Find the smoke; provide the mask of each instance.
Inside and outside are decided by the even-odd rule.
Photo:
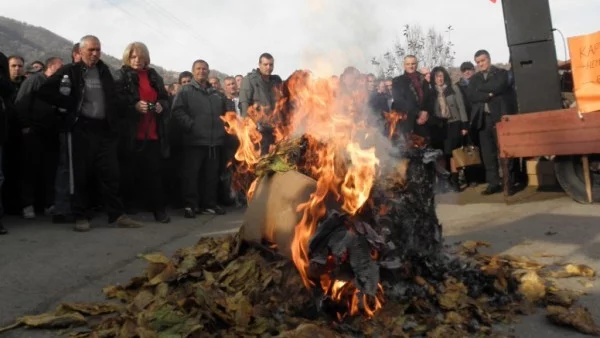
[[[302,51],[301,64],[303,68],[309,69],[317,76],[339,75],[345,67],[351,65],[366,73],[373,71],[370,61],[373,56],[379,54],[378,49],[382,28],[375,12],[376,3],[362,0],[308,0],[304,17],[305,30],[303,39],[308,39],[306,45],[311,46]]]

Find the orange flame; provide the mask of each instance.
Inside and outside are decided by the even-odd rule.
[[[333,301],[346,302],[349,312],[340,316],[362,314],[370,317],[381,307],[383,300],[383,290],[380,285],[377,297],[366,297],[350,282],[333,280],[327,273],[315,280],[309,274],[308,242],[317,229],[318,223],[327,213],[326,201],[333,200],[340,204],[343,211],[354,216],[369,199],[380,162],[373,147],[366,148],[361,146],[370,136],[378,133],[365,123],[368,119],[368,94],[365,86],[343,80],[339,85],[331,80],[312,78],[311,73],[306,71],[296,71],[285,83],[282,89],[283,94],[272,111],[265,109],[249,109],[249,118],[241,119],[228,112],[223,120],[228,123],[227,132],[237,136],[241,144],[234,158],[243,164],[238,171],[251,171],[260,159],[260,134],[256,129],[256,122],[272,124],[276,141],[298,136],[305,135],[308,141],[302,172],[309,172],[316,181],[316,188],[307,201],[297,206],[297,211],[303,214],[295,229],[291,247],[293,261],[306,287],[315,287],[315,281]],[[252,196],[258,180],[254,181],[248,189],[248,199]],[[401,119],[400,114],[395,114],[393,126]],[[372,253],[373,260],[379,257],[378,253]]]

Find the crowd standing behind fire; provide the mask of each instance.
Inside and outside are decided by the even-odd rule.
[[[6,56],[0,50],[0,189],[4,189],[0,203],[0,234],[8,233],[1,220],[5,207],[11,211],[18,210],[25,219],[35,219],[38,211],[51,215],[53,223],[74,224],[74,231],[88,231],[93,211],[101,207],[115,226],[135,228],[144,225],[129,216],[140,210],[152,211],[156,222],[170,223],[167,207],[182,208],[184,217],[193,218],[198,214],[225,214],[224,205],[243,204],[245,199],[231,188],[231,163],[239,143],[234,135],[226,134],[222,117],[228,111],[235,111],[240,118],[253,118],[262,137],[261,154],[266,154],[275,141],[274,126],[256,115],[269,116],[282,92],[282,79],[274,73],[274,57],[267,52],[259,56],[257,68],[243,76],[228,77],[222,81],[210,75],[209,62],[199,59],[194,62],[190,71],[181,72],[176,83],[167,84],[150,65],[150,53],[144,43],[133,42],[124,49],[122,68],[113,73],[101,59],[101,43],[97,37],[88,34],[73,46],[71,63],[52,56],[45,63],[34,61],[25,69],[26,61],[18,55]],[[438,191],[460,192],[463,185],[473,186],[487,181],[487,187],[481,194],[490,195],[501,191],[495,123],[504,115],[516,113],[516,99],[509,71],[492,66],[489,52],[480,49],[474,56],[478,69],[470,62],[461,63],[461,79],[453,84],[446,68],[419,69],[417,57],[408,55],[404,59],[404,73],[396,78],[378,79],[372,74],[361,74],[355,67],[347,67],[340,76],[331,76],[331,82],[340,96],[355,90],[368,92],[368,105],[378,123],[385,123],[390,112],[402,112],[406,116],[396,129],[399,134],[413,133],[424,138],[429,146],[441,150],[444,156],[439,163],[452,173],[448,179],[439,178]],[[452,157],[452,151],[466,142],[480,146],[485,172],[478,168],[458,168]],[[517,170],[516,165],[510,165],[508,193],[513,193]]]

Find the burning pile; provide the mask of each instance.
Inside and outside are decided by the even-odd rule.
[[[369,109],[367,91],[344,78],[338,89],[328,80],[312,78],[309,72],[297,71],[284,84],[281,98],[273,111],[266,111],[257,106],[249,112],[250,119],[240,119],[233,113],[225,115],[228,133],[237,135],[240,145],[235,157],[241,164],[236,179],[254,173],[258,176],[248,188],[249,210],[254,208],[252,198],[258,185],[268,185],[276,173],[294,170],[314,179],[314,190],[308,199],[295,201],[293,205],[302,216],[293,226],[293,236],[286,239],[291,243],[290,251],[281,253],[292,259],[302,277],[305,286],[315,291],[321,307],[332,306],[338,320],[361,313],[370,318],[383,305],[384,289],[380,281],[380,268],[388,269],[394,278],[400,278],[398,270],[404,268],[402,262],[408,252],[435,253],[441,249],[441,230],[435,212],[432,186],[435,180],[434,164],[438,153],[424,148],[422,140],[405,138],[395,132],[397,123],[404,120],[402,113],[393,112],[378,116]],[[268,156],[260,157],[261,136],[256,125],[274,126],[277,142]],[[270,247],[277,250],[275,238],[281,225],[266,224],[261,220],[261,242],[271,243]]]
[[[309,72],[297,71],[284,84],[279,101],[272,111],[256,107],[249,112],[251,118],[241,119],[231,112],[224,116],[229,134],[236,134],[241,144],[235,156],[235,185],[248,193],[249,211],[263,208],[265,214],[260,222],[248,222],[238,235],[220,239],[205,238],[193,247],[181,249],[170,259],[159,253],[142,256],[150,262],[146,273],[123,286],[111,286],[104,289],[106,296],[126,304],[62,304],[55,313],[21,318],[16,324],[40,327],[84,325],[91,327],[75,333],[73,337],[224,337],[263,336],[298,337],[320,335],[324,337],[351,336],[409,336],[452,337],[476,334],[490,336],[494,323],[509,323],[518,313],[528,313],[531,304],[549,305],[550,318],[589,333],[600,332],[584,309],[571,308],[576,295],[556,288],[541,277],[553,276],[544,272],[545,266],[523,258],[478,254],[477,247],[486,243],[465,242],[456,253],[443,247],[441,227],[435,212],[433,186],[436,175],[436,152],[426,149],[421,139],[395,133],[396,124],[404,120],[401,113],[391,112],[382,117],[373,115],[368,108],[366,93],[346,81],[338,88],[329,80],[313,79]],[[277,199],[277,193],[287,192],[292,181],[303,181],[309,192],[303,200],[279,199],[297,218],[291,222],[282,219],[280,211],[263,206],[266,195]],[[272,127],[277,141],[267,156],[260,157],[261,136],[258,126]],[[594,273],[587,267],[571,266],[564,273],[588,276]],[[284,183],[284,189],[270,189],[277,180]]]

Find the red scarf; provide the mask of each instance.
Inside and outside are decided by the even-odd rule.
[[[421,80],[419,74],[420,73],[415,72],[413,73],[407,73],[407,74],[413,85],[417,93],[419,101],[419,104],[422,104],[423,98],[423,90]]]
[[[136,140],[158,140],[157,125],[154,113],[147,112],[149,113],[142,114],[138,124],[137,135]],[[136,71],[139,79],[139,96],[141,101],[156,103],[158,98],[158,92],[151,86],[147,69]]]

